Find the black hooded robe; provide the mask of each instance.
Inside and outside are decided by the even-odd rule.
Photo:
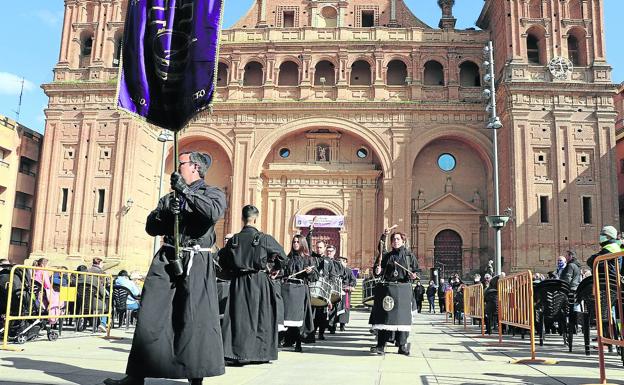
[[[255,228],[250,226],[245,226],[242,231],[229,240],[222,252],[220,259],[221,265],[231,278],[228,300],[225,310],[222,329],[225,358],[229,360],[253,362],[265,362],[278,359],[278,306],[276,292],[276,286],[272,284],[269,276],[266,272],[267,260],[270,255],[278,254],[283,260],[286,256],[283,249],[275,239],[269,235],[261,233]]]
[[[172,278],[169,273],[168,258],[173,258],[174,248],[166,245],[172,242],[174,217],[167,208],[169,200],[168,195],[160,199],[158,206],[147,218],[146,230],[151,236],[165,235],[165,244],[154,257],[144,283],[140,309],[126,372],[130,376],[138,378],[152,378],[191,379],[222,375],[225,371],[214,262],[209,251],[195,251],[188,275]],[[215,242],[214,224],[224,215],[226,207],[226,197],[220,189],[206,185],[202,179],[191,184],[189,193],[183,197],[180,219],[180,242],[183,247],[210,248]],[[191,252],[187,249],[184,253],[186,272],[189,266]]]

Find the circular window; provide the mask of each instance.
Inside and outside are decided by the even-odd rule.
[[[288,158],[290,155],[290,150],[287,148],[283,148],[279,150],[279,156],[282,158]]]
[[[438,165],[440,169],[446,172],[449,172],[455,169],[456,165],[456,160],[454,156],[448,153],[443,153],[445,154],[440,155],[438,159]]]
[[[365,148],[361,148],[357,150],[356,154],[358,158],[363,159],[367,157],[368,155],[368,150]]]

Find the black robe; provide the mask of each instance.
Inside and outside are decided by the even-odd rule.
[[[140,378],[151,377],[155,378],[190,379],[221,375],[225,372],[214,263],[210,252],[202,251],[194,254],[189,274],[171,278],[167,260],[173,258],[174,248],[164,245],[154,257],[144,284],[137,324],[126,371],[128,375]],[[226,207],[226,197],[220,189],[206,185],[202,179],[193,183],[182,207],[180,218],[180,240],[183,247],[197,246],[201,248],[210,248],[215,242],[214,224],[224,215]],[[167,210],[169,196],[160,199],[158,206],[147,218],[146,230],[151,236],[164,235],[165,244],[172,242],[174,216]],[[186,272],[190,258],[190,251],[184,251]]]
[[[336,322],[343,324],[349,323],[350,316],[351,300],[351,292],[346,291],[341,301],[340,307],[337,313],[339,313]],[[350,287],[355,288],[357,284],[357,281],[353,272],[350,268],[347,267],[343,269],[345,273],[343,276],[343,289]]]
[[[303,272],[292,278],[304,280],[303,281],[306,285],[314,281],[318,280],[319,275],[318,268],[316,261],[313,257],[306,257],[296,252],[292,251],[288,255],[288,259],[284,265],[284,277],[287,279],[291,275],[301,271],[307,267],[313,267],[313,270],[309,273]],[[314,315],[310,300],[310,293],[308,288],[305,293],[305,297],[302,303],[294,304],[297,306],[302,306],[304,311],[304,324],[299,328],[299,332],[302,337],[314,331]],[[284,297],[285,306],[293,306],[293,304],[286,304],[288,298]]]
[[[282,259],[286,256],[283,249],[275,239],[269,235],[261,233],[255,228],[250,226],[245,226],[240,233],[233,236],[221,251],[220,262],[222,267],[231,278],[229,295],[224,315],[222,329],[225,358],[231,360],[261,362],[276,360],[278,356],[278,309],[275,286],[270,282],[270,278],[266,271],[267,267],[267,260],[269,255],[278,254]]]

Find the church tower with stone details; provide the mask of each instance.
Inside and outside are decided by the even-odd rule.
[[[613,96],[614,88],[611,81],[611,68],[606,62],[602,0],[515,0],[507,1],[487,0],[477,25],[491,33],[495,51],[497,93],[503,127],[500,131],[501,208],[512,207],[512,220],[503,232],[503,254],[515,269],[554,265],[556,257],[567,250],[574,250],[584,259],[596,251],[598,233],[603,225],[618,225],[617,179],[615,160],[615,144]]]

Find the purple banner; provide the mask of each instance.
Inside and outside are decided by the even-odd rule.
[[[122,65],[118,88],[118,107],[139,116],[151,123],[160,127],[175,131],[182,129],[192,117],[211,104],[216,84],[217,62],[223,4],[221,0],[130,0],[126,20],[122,53]]]

